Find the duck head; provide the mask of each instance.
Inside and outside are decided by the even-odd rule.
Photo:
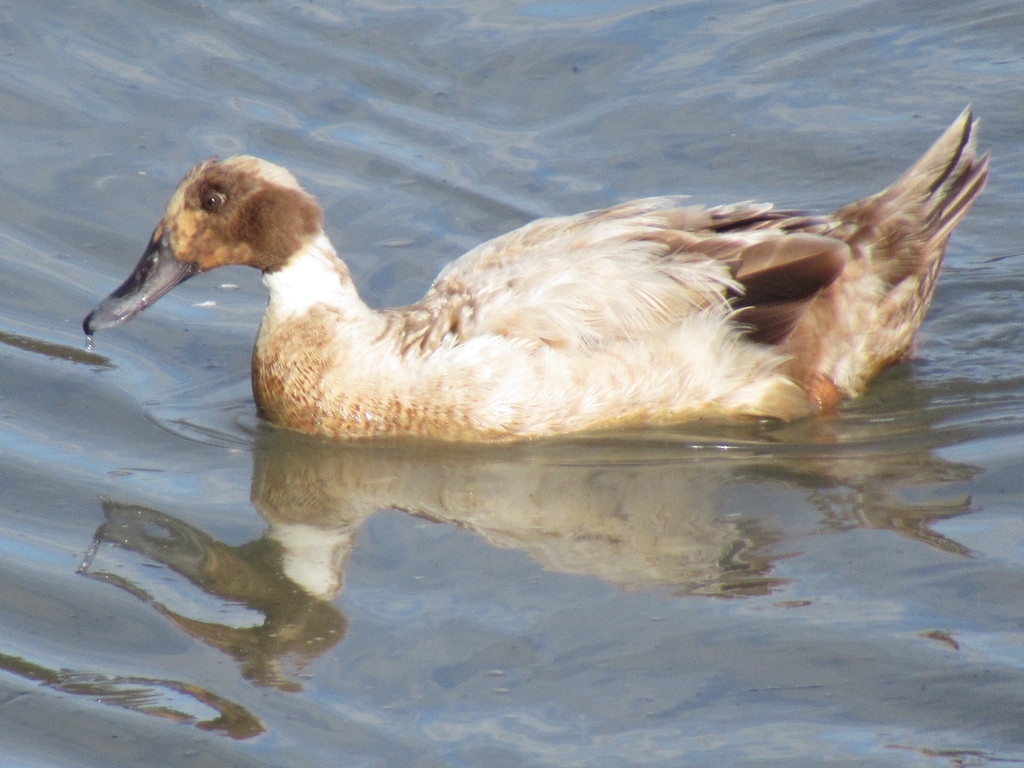
[[[145,252],[129,277],[83,320],[85,334],[122,324],[191,276],[226,264],[250,265],[266,273],[282,268],[289,259],[322,231],[322,216],[317,202],[301,188],[289,170],[252,156],[236,156],[224,160],[210,159],[197,164],[182,179],[154,231]]]

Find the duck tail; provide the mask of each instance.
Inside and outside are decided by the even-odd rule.
[[[812,337],[821,346],[820,327],[832,327],[850,353],[828,364],[817,362],[793,375],[801,381],[822,381],[832,383],[824,389],[848,396],[858,393],[874,374],[906,356],[930,304],[949,236],[985,185],[988,167],[988,154],[977,156],[974,135],[977,124],[968,107],[920,158],[897,181],[879,193],[840,209],[834,217],[853,258],[839,278],[822,295],[823,300],[803,334],[793,333],[792,346]]]
[[[860,253],[871,263],[871,271],[894,286],[910,276],[922,280],[919,293],[924,307],[928,304],[949,236],[985,185],[988,171],[988,153],[977,157],[975,145],[975,129],[978,124],[968,106],[924,154],[894,183],[881,192],[837,211],[836,217],[856,231],[849,241],[855,248],[859,241],[873,242],[883,248],[870,248]]]
[[[902,177],[878,196],[889,200],[902,210],[919,208],[924,238],[932,244],[944,244],[952,230],[969,209],[974,199],[984,187],[987,177],[989,155],[976,156],[975,129],[978,124],[968,106],[919,160],[907,170]]]

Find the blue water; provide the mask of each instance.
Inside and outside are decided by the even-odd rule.
[[[163,2],[25,3],[0,7],[0,588],[0,761],[6,766],[664,766],[978,766],[1024,763],[1024,372],[1024,270],[1018,223],[1024,199],[1024,14],[1010,2],[429,2]],[[268,430],[256,418],[248,385],[249,350],[266,297],[257,274],[234,268],[195,278],[129,324],[85,344],[80,320],[134,265],[177,180],[196,159],[245,151],[287,166],[324,205],[330,235],[374,307],[416,300],[443,264],[479,242],[542,214],[570,213],[645,195],[681,192],[707,204],[752,199],[826,211],[886,186],[970,103],[981,118],[980,144],[993,152],[991,183],[955,235],[915,359],[890,371],[835,419],[776,428],[721,424],[486,450],[327,445]]]

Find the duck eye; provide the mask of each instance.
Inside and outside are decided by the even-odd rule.
[[[205,211],[211,213],[217,211],[226,202],[226,197],[222,192],[216,191],[208,191],[202,194],[200,202],[201,208]]]

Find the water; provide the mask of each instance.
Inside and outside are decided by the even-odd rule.
[[[1024,162],[1024,17],[1014,2],[766,2],[298,3],[151,2],[9,4],[0,9],[0,536],[0,754],[9,766],[819,766],[961,766],[1024,763],[1024,438],[1024,333],[1019,228]],[[324,203],[330,234],[375,307],[415,300],[446,260],[537,215],[570,213],[652,193],[690,193],[707,204],[754,198],[824,211],[882,188],[918,156],[969,101],[982,119],[980,143],[993,151],[991,184],[956,233],[916,359],[889,372],[836,419],[777,428],[721,424],[486,450],[322,445],[261,427],[248,390],[248,355],[265,296],[257,275],[237,268],[194,278],[140,317],[85,344],[80,320],[135,264],[176,180],[198,158],[246,150],[285,165]]]

